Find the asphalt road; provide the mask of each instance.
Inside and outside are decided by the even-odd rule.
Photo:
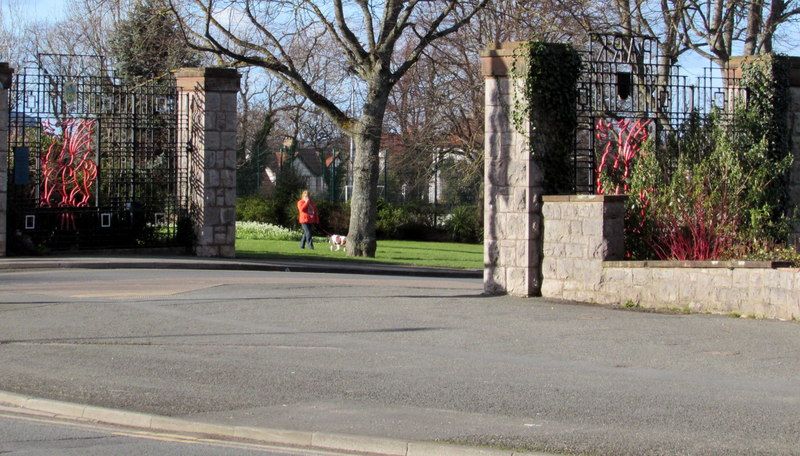
[[[555,452],[615,455],[684,454],[800,454],[800,325],[795,323],[743,320],[720,316],[651,314],[535,299],[481,296],[480,280],[264,272],[109,270],[56,270],[0,273],[0,389],[48,398],[223,423],[508,447]]]
[[[49,456],[143,456],[152,455],[157,456],[315,456],[332,455],[333,453],[314,453],[302,450],[278,449],[239,442],[219,442],[167,434],[158,434],[141,431],[122,429],[85,423],[79,424],[65,422],[49,418],[18,414],[12,411],[0,409],[0,455]]]

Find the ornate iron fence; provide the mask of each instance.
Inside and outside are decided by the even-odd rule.
[[[578,126],[573,157],[574,174],[571,178],[576,193],[595,193],[597,168],[609,132],[618,135],[622,128],[622,135],[635,134],[635,129],[644,129],[645,135],[654,141],[657,153],[680,153],[682,145],[681,139],[695,117],[715,111],[721,116],[732,115],[734,105],[741,100],[747,101],[747,92],[732,75],[720,69],[703,68],[701,76],[685,76],[680,66],[661,56],[656,39],[646,36],[592,33],[587,48],[582,52],[583,72],[578,87]]]
[[[9,95],[9,214],[8,218],[9,250],[24,253],[36,250],[171,246],[184,244],[189,240],[187,216],[188,179],[185,167],[179,166],[187,152],[185,142],[179,141],[179,130],[188,124],[187,119],[179,119],[177,91],[173,80],[150,81],[138,84],[125,83],[104,70],[102,58],[99,65],[74,67],[51,64],[70,56],[38,56],[38,64],[16,74]]]

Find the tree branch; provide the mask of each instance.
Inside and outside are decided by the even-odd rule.
[[[413,50],[409,58],[394,71],[391,75],[390,81],[393,83],[398,80],[418,61],[426,47],[432,42],[437,39],[448,35],[456,31],[461,27],[468,22],[482,9],[486,6],[489,0],[483,0],[466,15],[449,27],[438,31],[437,30],[440,25],[453,10],[458,2],[456,0],[452,0],[448,6],[431,24],[428,28],[428,32],[422,37]]]

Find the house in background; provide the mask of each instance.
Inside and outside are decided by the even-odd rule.
[[[335,169],[342,166],[341,161],[337,159],[335,164],[333,151],[321,151],[316,148],[305,146],[295,146],[290,138],[286,138],[281,147],[275,148],[279,151],[268,154],[261,181],[262,191],[269,193],[274,189],[277,177],[284,166],[292,166],[297,175],[305,181],[305,186],[311,194],[320,199],[329,197],[329,179]]]
[[[319,195],[324,193],[327,189],[324,180],[324,166],[317,151],[312,149],[298,149],[291,156],[285,152],[276,152],[268,156],[267,163],[264,169],[264,177],[262,180],[262,188],[268,192],[275,187],[276,180],[278,175],[283,166],[292,166],[294,170],[305,182],[306,187],[312,195]]]

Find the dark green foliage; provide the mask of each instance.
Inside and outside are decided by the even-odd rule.
[[[299,226],[297,220],[298,213],[295,198],[289,204],[274,199],[261,196],[245,196],[237,199],[237,221],[251,221],[271,224],[295,229]],[[346,235],[349,227],[349,205],[345,203],[315,200],[320,216],[318,234],[326,233]]]
[[[110,40],[111,51],[115,59],[118,72],[124,78],[132,80],[145,80],[162,78],[169,75],[170,71],[182,67],[198,66],[201,61],[200,54],[188,47],[185,43],[167,3],[163,0],[136,0],[129,16],[118,24]]]
[[[345,235],[348,233],[350,212],[349,203],[333,202],[322,200],[316,202],[320,218],[319,230],[325,233]]]
[[[753,127],[767,138],[770,158],[774,160],[779,160],[784,152],[788,149],[789,133],[786,115],[789,109],[790,100],[789,81],[789,60],[784,57],[766,54],[753,59],[745,60],[742,64],[742,78],[741,85],[747,88],[748,94],[748,111],[758,116],[754,121]]]
[[[298,226],[296,202],[300,199],[301,193],[306,187],[306,182],[296,171],[290,162],[283,164],[277,174],[275,188],[270,198],[280,207],[287,208],[280,212],[280,217],[277,224],[286,227]]]
[[[187,254],[191,251],[192,247],[196,244],[196,236],[194,230],[194,225],[190,216],[186,211],[182,211],[178,216],[176,230],[176,242],[180,245],[185,247]]]
[[[376,227],[377,236],[382,239],[415,240],[429,240],[443,234],[436,229],[434,206],[426,203],[414,204],[393,205],[382,200],[378,201],[378,217]]]
[[[512,72],[524,77],[525,83],[524,100],[516,100],[512,112],[512,119],[519,132],[526,132],[524,122],[529,121],[530,148],[531,154],[540,159],[543,169],[544,181],[543,185],[545,194],[565,194],[572,193],[574,186],[571,160],[574,144],[574,133],[577,126],[577,113],[575,108],[577,99],[577,83],[582,66],[579,54],[571,45],[537,42],[530,42],[521,48],[522,55],[515,60]],[[517,60],[527,63],[527,70],[525,74],[519,74]]]
[[[299,199],[302,191],[307,187],[304,180],[295,170],[290,159],[283,163],[277,173],[275,187],[269,196],[243,196],[237,202],[237,220],[263,222],[290,228],[299,226],[298,224],[296,203]]]
[[[453,241],[457,242],[472,243],[479,243],[483,241],[483,219],[481,211],[477,205],[457,206],[450,214],[446,220],[445,225],[445,229]]]
[[[378,208],[377,235],[381,239],[432,241],[482,242],[482,217],[478,206],[462,206],[458,207],[448,214],[431,204],[426,203],[394,205],[379,199]]]
[[[281,217],[277,214],[280,212],[280,208],[276,205],[274,201],[261,196],[244,196],[237,199],[236,212],[236,217],[238,221],[251,221],[264,223],[277,224],[277,220]]]

